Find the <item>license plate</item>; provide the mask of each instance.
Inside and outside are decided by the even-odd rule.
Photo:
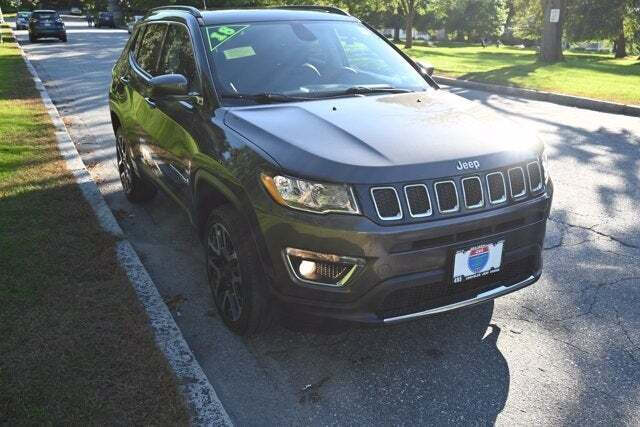
[[[453,282],[458,283],[496,273],[500,271],[504,240],[494,243],[483,244],[457,251],[454,259]]]
[[[47,22],[46,21],[43,25],[46,27],[52,26],[51,25],[51,23]]]

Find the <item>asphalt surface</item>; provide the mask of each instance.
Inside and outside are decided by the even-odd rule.
[[[60,111],[89,170],[169,306],[185,336],[233,420],[240,425],[289,424],[464,424],[640,424],[640,202],[640,119],[613,115],[460,89],[447,89],[486,105],[520,123],[523,132],[534,131],[548,144],[556,193],[546,241],[544,277],[534,286],[481,306],[387,328],[358,328],[332,335],[313,332],[294,332],[279,326],[259,338],[241,339],[228,332],[216,315],[205,280],[202,249],[184,214],[166,197],[161,195],[148,205],[135,206],[125,201],[116,171],[114,141],[107,106],[107,91],[111,68],[129,34],[122,30],[92,29],[68,23],[68,43],[50,42],[28,43],[25,31],[16,34]]]

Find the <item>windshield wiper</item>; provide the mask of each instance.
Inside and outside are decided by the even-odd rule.
[[[408,89],[398,88],[390,86],[354,86],[344,90],[338,93],[348,94],[346,95],[359,94],[386,93],[408,93],[413,91]]]
[[[292,102],[310,100],[314,98],[285,95],[286,94],[268,93],[248,94],[234,93],[229,94],[223,94],[220,96],[224,99],[233,99],[248,100],[253,101],[259,103],[265,103]]]

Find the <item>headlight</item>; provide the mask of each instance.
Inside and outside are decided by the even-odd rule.
[[[360,213],[351,187],[343,184],[333,184],[314,182],[285,176],[277,175],[272,177],[262,173],[261,179],[266,189],[276,202],[294,209],[312,212],[322,214],[333,212],[339,213],[358,214]]]

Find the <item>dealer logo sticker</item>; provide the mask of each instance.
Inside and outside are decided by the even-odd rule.
[[[489,259],[490,251],[488,245],[482,245],[471,250],[468,259],[468,266],[470,270],[476,273],[482,271],[487,264]]]

